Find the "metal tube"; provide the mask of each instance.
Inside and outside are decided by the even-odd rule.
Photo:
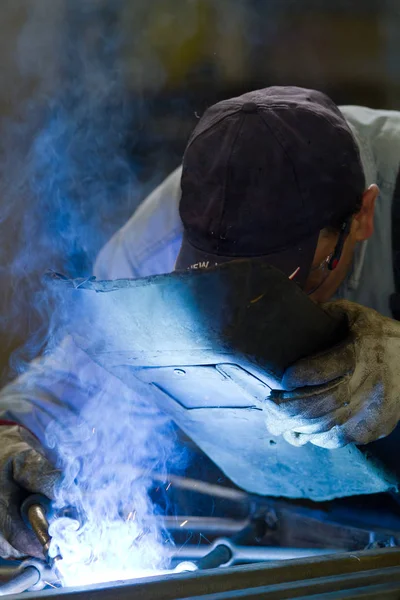
[[[210,569],[216,568],[227,563],[232,559],[233,555],[231,550],[226,544],[220,543],[196,562],[196,566],[201,570]]]
[[[24,592],[39,583],[41,576],[40,572],[33,566],[27,567],[15,577],[6,583],[0,585],[0,596],[4,596],[12,594],[16,594]]]
[[[335,549],[299,548],[271,547],[257,547],[235,546],[234,549],[233,559],[234,563],[248,563],[261,562],[275,560],[285,560],[302,558],[314,556],[318,556],[337,553],[339,551]]]
[[[181,530],[187,530],[191,532],[199,532],[205,535],[211,533],[218,534],[221,536],[228,536],[236,534],[242,531],[251,524],[249,519],[239,520],[227,518],[211,517],[175,516],[167,516],[160,519],[162,523],[168,531]]]
[[[199,480],[184,477],[175,475],[171,475],[165,476],[161,474],[153,473],[150,477],[155,481],[164,482],[168,481],[172,483],[172,485],[183,490],[195,492],[201,494],[232,501],[248,505],[250,498],[248,493],[235,489],[216,484],[213,484]]]
[[[50,567],[42,561],[38,559],[33,558],[31,559],[27,559],[20,563],[12,564],[12,566],[5,565],[0,566],[0,589],[2,583],[10,582],[11,579],[16,580],[14,579],[23,573],[28,569],[32,568],[38,572],[40,577],[39,582],[33,586],[35,591],[43,589],[48,584],[53,585],[58,585],[61,581],[56,569]]]
[[[240,590],[252,589],[263,586],[283,584],[314,579],[316,583],[323,577],[333,580],[336,576],[345,578],[356,573],[363,573],[367,576],[374,570],[382,570],[383,579],[386,573],[394,567],[398,572],[400,561],[400,548],[375,550],[323,556],[316,556],[299,560],[258,564],[165,576],[131,581],[87,586],[73,589],[73,600],[115,600],[116,596],[120,600],[176,600],[180,598],[187,598],[226,593],[231,594]],[[71,594],[71,590],[61,589],[51,591],[51,600],[63,600]],[[39,593],[34,596],[36,600],[46,600],[50,597],[47,592]],[[278,598],[295,596],[281,593]],[[242,591],[241,598],[247,597]]]
[[[228,561],[230,565],[238,563],[249,563],[296,559],[330,554],[331,555],[340,552],[334,549],[300,548],[292,548],[265,546],[266,547],[244,546],[234,546],[233,548],[233,557],[231,552],[231,556],[227,561],[220,563],[221,565]],[[205,558],[210,552],[210,547],[206,548],[199,546],[194,546],[186,545],[183,548],[171,553],[171,560],[180,562],[189,561],[196,561],[196,565]],[[218,540],[218,546],[222,546],[228,549],[230,548],[222,541]],[[197,568],[211,568],[209,567],[199,567]]]
[[[14,577],[20,573],[22,571],[18,563],[17,565],[9,566],[8,565],[0,566],[0,583],[7,581],[13,577]]]

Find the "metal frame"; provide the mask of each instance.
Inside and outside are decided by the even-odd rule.
[[[113,584],[106,587],[97,585],[78,588],[52,590],[9,596],[9,600],[31,600],[32,598],[58,600],[68,600],[69,595],[75,600],[154,600],[173,600],[182,598],[189,599],[201,598],[205,600],[226,600],[230,598],[266,598],[270,600],[286,598],[305,598],[323,594],[323,598],[356,598],[360,597],[377,598],[399,598],[400,582],[400,549],[384,549],[383,550],[314,557],[306,559],[267,563],[177,575],[171,575]]]

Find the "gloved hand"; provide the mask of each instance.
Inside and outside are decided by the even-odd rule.
[[[3,425],[0,428],[0,558],[20,558],[24,556],[31,556],[43,558],[42,549],[34,534],[24,524],[20,515],[20,506],[25,497],[31,493],[40,493],[50,498],[54,497],[55,486],[59,478],[59,473],[42,454],[39,442],[27,431],[23,427]]]
[[[335,318],[348,317],[349,334],[341,344],[320,354],[303,359],[288,368],[284,375],[282,383],[285,391],[273,391],[267,401],[265,413],[267,427],[271,434],[282,435],[290,444],[299,446],[309,442],[321,447],[332,449],[351,443],[362,445],[386,436],[395,428],[400,418],[400,322],[386,318],[375,311],[347,301],[335,301],[321,306],[327,313]]]

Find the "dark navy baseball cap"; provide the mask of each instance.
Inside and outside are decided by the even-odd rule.
[[[304,285],[314,257],[320,231],[329,225],[338,227],[357,210],[365,188],[365,178],[357,145],[345,118],[333,101],[321,92],[295,87],[270,87],[217,103],[206,111],[191,136],[184,155],[181,184],[182,195],[179,209],[184,228],[183,240],[175,269],[206,268],[240,258],[261,258],[290,276],[296,272],[295,282]]]

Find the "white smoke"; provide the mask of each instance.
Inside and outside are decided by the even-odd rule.
[[[56,448],[64,475],[54,506],[55,510],[73,506],[76,518],[62,517],[54,520],[50,532],[53,538],[51,552],[53,556],[60,553],[63,559],[59,564],[65,585],[76,585],[133,578],[166,570],[172,542],[162,526],[162,519],[148,495],[152,473],[166,474],[167,462],[173,458],[175,463],[183,457],[176,452],[174,431],[168,420],[159,413],[154,406],[113,381],[112,389],[106,388],[95,394],[77,419],[67,424],[52,424],[48,431],[47,439],[49,446]]]
[[[0,332],[5,339],[22,340],[29,326],[29,337],[11,357],[9,375],[14,376],[24,371],[31,360],[43,351],[51,341],[48,326],[52,318],[54,299],[41,278],[49,268],[74,277],[91,275],[94,260],[104,243],[130,216],[153,182],[139,183],[138,174],[142,166],[134,160],[135,145],[146,133],[142,123],[147,113],[140,91],[132,95],[126,80],[122,51],[125,41],[121,23],[124,0],[53,0],[17,0],[6,7],[15,19],[19,8],[25,21],[15,46],[13,66],[20,86],[13,90],[14,116],[1,124],[0,149],[0,235],[3,241],[0,247],[0,281],[6,293],[0,302]]]
[[[27,314],[30,328],[29,340],[11,357],[12,376],[30,370],[29,361],[42,352],[51,354],[60,336],[59,323],[68,323],[69,309],[40,278],[49,269],[61,271],[72,277],[89,276],[97,252],[114,231],[128,218],[151,183],[138,185],[139,167],[129,154],[126,137],[129,129],[131,145],[142,133],[145,104],[138,84],[134,98],[128,92],[121,52],[124,0],[17,0],[26,8],[27,20],[20,37],[16,62],[21,76],[35,79],[31,97],[20,106],[19,122],[12,122],[2,135],[3,157],[0,167],[0,190],[2,199],[1,232],[13,231],[14,256],[9,260],[0,249],[0,276],[5,278],[12,297],[7,314],[0,315],[0,330],[11,332]],[[166,460],[174,456],[174,434],[170,424],[140,397],[109,376],[98,390],[86,390],[89,400],[75,418],[52,423],[47,432],[47,441],[57,457],[64,476],[54,508],[74,507],[77,519],[63,518],[54,521],[51,530],[54,540],[52,551],[63,553],[61,568],[66,585],[135,577],[144,572],[162,569],[167,565],[167,548],[170,542],[148,494],[152,472],[166,472]],[[62,380],[56,383],[61,396],[65,398],[70,382]],[[135,30],[124,32],[134,37]],[[144,35],[138,22],[137,31]],[[136,58],[130,56],[131,67]]]

